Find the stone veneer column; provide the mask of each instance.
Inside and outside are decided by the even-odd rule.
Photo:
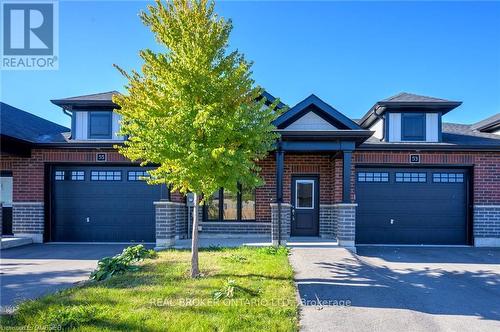
[[[334,216],[336,227],[336,234],[338,241],[339,245],[347,248],[355,252],[355,232],[356,210],[357,204],[353,203],[341,203],[333,205],[335,209]]]
[[[21,237],[31,238],[34,243],[43,243],[44,225],[44,202],[12,202],[12,227],[14,236]]]
[[[331,204],[320,204],[319,211],[319,234],[321,238],[336,238],[336,228],[335,209],[335,205]]]
[[[281,244],[285,244],[290,237],[291,229],[291,205],[286,203],[281,203]],[[276,246],[279,244],[279,232],[278,203],[271,203],[271,234],[272,244]]]
[[[181,203],[166,201],[158,201],[154,202],[155,208],[156,234],[156,247],[158,249],[171,247],[175,244],[175,240],[177,233],[177,229],[183,218],[185,219],[186,211],[185,204]]]
[[[474,205],[473,228],[474,242],[474,246],[479,247],[500,247],[500,205]]]

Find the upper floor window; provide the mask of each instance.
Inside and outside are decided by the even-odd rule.
[[[426,141],[425,127],[426,129],[426,117],[424,113],[402,113],[401,118],[401,141]]]
[[[112,139],[112,112],[104,111],[98,112],[89,112],[88,133],[89,139]]]

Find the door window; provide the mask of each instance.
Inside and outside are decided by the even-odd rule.
[[[295,192],[295,196],[296,208],[305,209],[314,209],[314,180],[296,180]]]

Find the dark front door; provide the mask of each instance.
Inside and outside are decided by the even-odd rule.
[[[155,238],[155,219],[153,202],[161,199],[163,187],[158,185],[148,185],[144,179],[144,168],[140,167],[110,166],[85,166],[58,166],[54,168],[52,175],[53,186],[52,199],[52,220],[51,241],[99,242],[153,242]]]
[[[459,245],[468,244],[467,202],[468,174],[467,169],[423,168],[358,168],[356,175],[356,199],[358,204],[356,222],[356,244],[420,244]]]
[[[292,178],[292,216],[291,235],[296,236],[317,236],[319,228],[319,193],[318,178],[314,176],[297,176]]]

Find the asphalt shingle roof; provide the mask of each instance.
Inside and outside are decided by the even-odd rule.
[[[480,131],[489,127],[493,127],[499,125],[500,125],[500,113],[498,113],[494,115],[476,123],[471,126],[471,129]]]
[[[419,95],[405,92],[402,92],[395,95],[382,100],[380,101],[383,102],[398,102],[396,103],[404,102],[408,102],[413,103],[422,102],[427,103],[432,102],[441,103],[445,103],[454,102],[449,100],[438,98],[426,96]]]
[[[33,143],[54,143],[67,142],[63,134],[70,131],[70,129],[50,121],[44,119],[27,112],[21,110],[10,105],[0,102],[0,134],[21,140]]]

